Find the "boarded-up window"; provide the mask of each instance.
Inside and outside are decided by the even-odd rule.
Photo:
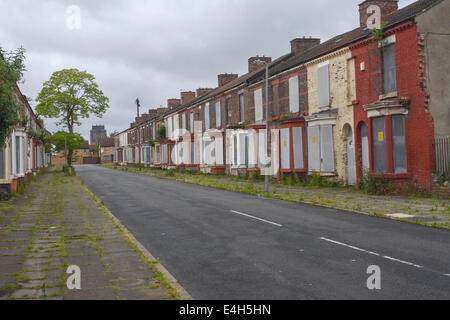
[[[303,140],[302,127],[293,127],[292,130],[293,145],[294,161],[294,169],[302,169],[304,168],[303,157]]]
[[[215,106],[216,122],[216,127],[220,127],[221,125],[221,105],[219,100],[218,102],[216,102]]]
[[[329,66],[328,62],[324,62],[326,63],[319,64],[317,71],[317,87],[318,103],[318,107],[320,108],[329,106],[330,102],[330,98],[329,75]]]
[[[393,146],[394,170],[395,173],[406,173],[407,171],[406,143],[405,136],[405,120],[403,115],[396,115],[392,117],[392,124]]]
[[[281,169],[290,169],[290,129],[288,128],[284,128],[280,130],[281,154]]]
[[[264,131],[260,131],[259,133],[258,131],[258,167],[261,168],[265,167],[266,165],[267,160],[266,159],[266,148],[265,137],[266,135]]]
[[[372,121],[373,148],[374,158],[374,171],[378,173],[383,173],[387,172],[387,163],[386,148],[385,125],[385,117],[380,117],[378,118],[373,118]]]
[[[247,167],[249,164],[249,137],[248,135],[244,135],[245,145],[244,149],[245,157],[245,162],[244,162]]]
[[[195,164],[195,142],[193,141],[191,141],[190,146],[190,164]]]
[[[185,129],[186,129],[186,115],[184,112],[182,115],[182,128]]]
[[[234,135],[233,138],[233,165],[238,165],[238,135]]]
[[[210,127],[210,118],[209,103],[206,103],[205,108],[205,128],[207,131]]]
[[[262,89],[259,89],[254,91],[254,95],[255,113],[255,121],[262,121],[263,119],[263,104]]]
[[[244,122],[245,120],[245,112],[244,95],[242,94],[239,95],[240,111],[240,116],[241,122]]]
[[[299,81],[298,76],[294,76],[289,79],[289,104],[290,112],[295,113],[295,112],[299,112]]]
[[[396,82],[396,78],[395,55],[395,45],[390,45],[383,48],[383,64],[384,86],[384,92],[385,94],[397,91]]]
[[[168,162],[168,149],[167,144],[163,144],[165,145],[162,145],[162,162],[163,164],[167,164]]]
[[[4,155],[3,148],[0,148],[0,179],[4,178],[4,164],[5,162],[3,156],[4,158]]]
[[[150,152],[151,148],[150,147],[146,147],[146,154],[145,152],[146,156],[146,160],[145,158],[146,161],[145,161],[147,164],[150,163],[151,156]]]

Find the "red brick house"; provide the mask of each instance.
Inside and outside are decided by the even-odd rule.
[[[367,7],[371,4],[389,3],[382,9],[382,21],[386,22],[384,39],[375,43],[372,37],[367,37],[351,45],[350,49],[355,60],[356,98],[354,102],[354,118],[357,176],[358,181],[366,172],[373,176],[385,178],[395,184],[400,191],[430,189],[431,174],[434,170],[434,152],[432,145],[435,136],[434,119],[427,102],[429,95],[426,90],[428,81],[424,75],[426,66],[424,52],[423,39],[418,31],[419,27],[417,17],[429,14],[431,8],[440,5],[449,12],[449,1],[427,0],[417,2],[397,11],[397,1],[365,1],[360,6],[362,28],[367,18]]]

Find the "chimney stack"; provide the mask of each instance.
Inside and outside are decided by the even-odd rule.
[[[200,97],[208,93],[214,89],[211,88],[200,88],[196,90],[197,96],[198,97]]]
[[[315,38],[309,37],[311,38],[302,37],[304,38],[298,38],[291,40],[291,52],[296,55],[300,54],[320,44],[320,40],[319,38]]]
[[[167,110],[167,108],[157,108],[157,115],[160,115],[166,112]]]
[[[238,78],[238,74],[231,74],[225,73],[227,74],[222,74],[218,75],[218,86],[221,87],[230,82]]]
[[[179,99],[168,99],[168,109],[170,110],[180,105],[181,104],[181,100]]]
[[[148,113],[150,118],[152,118],[156,116],[157,114],[157,110],[155,109],[149,109]]]
[[[367,27],[367,21],[372,12],[367,13],[369,6],[374,5],[380,7],[381,11],[381,22],[384,21],[386,16],[397,11],[398,9],[398,0],[367,0],[359,4],[360,20],[360,27]]]
[[[260,57],[257,55],[256,57],[252,57],[248,59],[248,72],[250,73],[264,66],[264,64],[260,64],[255,61],[263,61],[269,63],[273,62],[271,57],[266,57],[264,56]]]
[[[181,104],[185,104],[189,102],[195,98],[195,92],[189,91],[185,92],[181,92]]]

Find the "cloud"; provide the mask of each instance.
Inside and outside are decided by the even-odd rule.
[[[247,71],[247,58],[258,54],[276,58],[290,51],[289,41],[294,38],[305,36],[319,37],[324,40],[357,26],[359,22],[358,7],[360,1],[308,0],[158,0],[147,1],[141,0],[84,0],[80,1],[54,0],[43,1],[23,0],[0,0],[0,46],[11,50],[23,45],[27,51],[27,70],[22,91],[31,98],[36,98],[44,81],[48,80],[52,72],[65,68],[78,68],[87,71],[95,76],[100,87],[110,99],[110,108],[102,119],[94,118],[87,119],[77,130],[88,139],[90,127],[94,124],[104,124],[108,132],[124,130],[133,120],[136,112],[134,102],[138,96],[144,107],[143,111],[165,105],[168,98],[179,96],[180,90],[194,90],[200,87],[217,87],[217,73],[232,72],[242,74]],[[76,30],[67,29],[67,8],[74,3],[81,8],[81,28]],[[56,130],[55,121],[46,119],[46,124],[50,130]],[[400,8],[414,1],[400,0]]]

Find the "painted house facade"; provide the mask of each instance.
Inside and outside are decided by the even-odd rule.
[[[13,193],[17,192],[19,185],[29,182],[31,176],[37,173],[41,169],[47,166],[50,160],[42,142],[34,139],[33,132],[46,130],[38,120],[27,100],[22,94],[19,88],[16,85],[16,95],[21,104],[18,111],[21,121],[12,128],[11,136],[7,140],[5,146],[0,149],[0,200],[6,199]]]

